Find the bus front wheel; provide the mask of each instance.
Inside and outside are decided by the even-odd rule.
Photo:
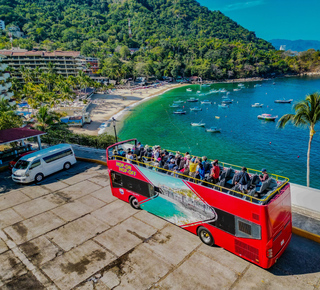
[[[131,196],[129,200],[130,205],[135,209],[140,209],[140,206],[138,200],[133,196]]]
[[[212,236],[212,235],[209,230],[204,227],[200,226],[202,227],[199,227],[197,232],[200,239],[203,243],[207,245],[212,246],[214,245],[214,240]]]

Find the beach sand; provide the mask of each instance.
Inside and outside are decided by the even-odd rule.
[[[90,112],[92,121],[91,124],[85,124],[82,128],[76,127],[68,127],[75,133],[79,133],[91,135],[98,135],[98,129],[101,124],[108,121],[114,116],[117,121],[122,120],[129,111],[132,106],[147,99],[157,96],[165,92],[165,91],[184,86],[190,84],[168,84],[155,88],[150,88],[133,91],[129,89],[121,89],[113,90],[111,94],[105,94],[101,92],[96,93],[91,97],[92,101],[88,108],[89,113]],[[110,124],[106,131],[108,134],[113,133],[113,128]]]

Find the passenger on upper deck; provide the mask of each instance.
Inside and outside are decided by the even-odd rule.
[[[264,167],[261,171],[263,175],[260,175],[259,177],[261,182],[262,182],[266,181],[269,177],[269,176],[266,169]]]
[[[198,165],[196,161],[196,157],[194,157],[190,160],[189,165],[189,174],[191,177],[195,177],[196,173],[197,165]]]
[[[250,178],[247,172],[247,168],[246,167],[242,167],[242,169],[240,173],[235,177],[235,184],[239,184],[240,186],[240,190],[245,192],[246,193],[247,193],[248,187],[249,181],[250,183]]]
[[[212,167],[210,175],[212,182],[212,183],[216,184],[219,180],[220,170],[220,168],[218,164],[218,160],[214,160],[212,163],[213,167]]]

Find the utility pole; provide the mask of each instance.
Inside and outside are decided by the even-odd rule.
[[[131,24],[130,19],[129,17],[128,20],[128,28],[129,38],[132,38]]]

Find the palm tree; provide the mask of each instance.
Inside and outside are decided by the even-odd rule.
[[[16,114],[15,110],[15,106],[11,106],[8,102],[10,101],[4,98],[0,98],[0,130],[19,127],[22,125],[22,117]]]
[[[44,131],[52,129],[60,122],[59,116],[55,113],[54,112],[50,112],[47,106],[41,106],[39,110],[35,117],[36,117],[37,121],[36,125],[35,123],[35,128],[39,130]]]
[[[307,186],[310,187],[310,158],[311,144],[313,137],[315,133],[315,127],[316,123],[320,120],[320,97],[319,93],[315,93],[306,96],[305,100],[303,100],[294,105],[295,114],[287,114],[281,117],[278,122],[278,128],[284,128],[286,124],[290,121],[294,124],[293,125],[298,127],[300,126],[309,127],[309,139],[307,157]]]

